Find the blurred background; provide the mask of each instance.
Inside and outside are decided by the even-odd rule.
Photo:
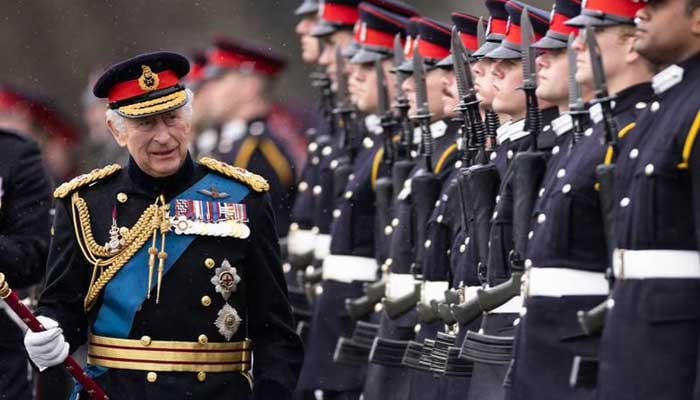
[[[4,54],[0,67],[0,83],[4,89],[0,94],[0,122],[24,130],[28,129],[22,115],[3,115],[3,111],[18,103],[12,92],[20,92],[42,108],[39,113],[42,126],[51,131],[52,138],[39,137],[57,179],[84,171],[91,166],[86,157],[74,152],[89,134],[91,117],[95,124],[104,124],[104,113],[83,114],[92,100],[88,82],[106,65],[140,53],[156,50],[171,50],[186,53],[207,47],[213,37],[220,35],[251,40],[286,55],[290,63],[279,83],[276,95],[280,102],[300,107],[311,106],[314,94],[308,83],[309,68],[299,61],[299,44],[293,29],[297,21],[292,12],[302,0],[34,0],[3,0],[0,4],[0,54]],[[479,15],[486,15],[482,0],[405,0],[428,16],[448,23],[451,11],[461,11]],[[527,0],[529,4],[550,9],[552,0]]]

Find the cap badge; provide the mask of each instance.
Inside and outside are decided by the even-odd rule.
[[[360,27],[360,41],[363,43],[367,41],[367,24],[363,22]]]
[[[507,21],[506,30],[506,35],[510,33],[511,26],[512,24],[512,20],[510,16],[509,16]]]
[[[550,26],[553,22],[555,17],[556,11],[556,5],[555,3],[552,7],[552,9],[549,18]]]
[[[152,91],[158,89],[160,81],[158,74],[153,72],[150,67],[146,65],[141,65],[142,73],[138,80],[139,85],[142,90],[147,91]]]

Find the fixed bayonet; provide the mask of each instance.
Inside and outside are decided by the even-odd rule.
[[[541,130],[541,115],[536,94],[537,83],[536,56],[535,50],[531,47],[534,36],[533,30],[527,7],[524,7],[521,16],[521,26],[522,42],[521,47],[523,74],[523,89],[526,95],[527,112],[526,116],[525,129],[533,135],[533,148],[536,147],[537,138]]]
[[[396,34],[394,40],[394,46],[393,65],[396,76],[396,97],[394,106],[398,112],[400,124],[400,136],[396,155],[398,159],[403,159],[407,160],[411,158],[411,151],[413,131],[411,122],[408,116],[410,105],[402,86],[407,76],[397,69],[405,62],[404,51],[401,38],[401,34]]]
[[[615,97],[609,95],[601,51],[593,29],[586,27],[584,34],[586,42],[590,55],[595,87],[595,103],[599,103],[601,106],[605,131],[605,141],[615,150],[617,150],[617,125],[612,112],[612,102]],[[618,152],[614,151],[614,154]]]
[[[486,41],[486,30],[484,24],[484,19],[483,17],[479,17],[479,19],[477,27],[477,38],[478,46],[481,47]]]
[[[376,60],[374,63],[375,68],[379,110],[379,114],[384,137],[384,154],[383,159],[385,163],[392,164],[394,160],[394,151],[393,134],[395,122],[392,112],[390,108],[390,103],[387,84],[382,63],[382,60]]]
[[[572,145],[579,141],[584,132],[583,123],[585,116],[588,113],[586,109],[582,94],[581,85],[576,81],[577,65],[576,57],[577,53],[574,47],[575,39],[573,33],[569,35],[567,46],[568,68],[569,96],[569,114],[572,118],[573,124],[573,136]]]
[[[355,144],[354,131],[352,116],[354,109],[349,99],[347,78],[345,74],[345,62],[340,47],[337,47],[335,56],[336,66],[336,107],[334,111],[340,117],[338,122],[340,133],[340,143],[343,149],[347,150],[351,164],[354,159],[354,151]]]
[[[412,60],[413,66],[413,76],[415,83],[415,89],[416,111],[412,118],[417,121],[421,134],[421,155],[423,155],[426,163],[426,168],[428,172],[432,172],[432,158],[434,151],[434,145],[430,129],[430,125],[432,114],[430,113],[427,94],[427,88],[423,58],[419,51],[420,37],[416,37],[414,48],[414,55]]]

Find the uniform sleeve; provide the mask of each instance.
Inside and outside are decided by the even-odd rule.
[[[71,347],[71,352],[85,342],[86,338],[87,319],[83,304],[86,290],[89,284],[89,276],[92,267],[88,265],[78,250],[71,215],[66,201],[60,201],[55,204],[56,210],[54,225],[54,235],[50,243],[47,267],[46,287],[40,297],[37,315],[44,315],[57,321],[61,327],[66,338]]]
[[[251,244],[252,248],[248,262],[251,267],[248,278],[247,293],[250,338],[253,342],[253,373],[255,381],[253,395],[254,400],[278,399],[280,400],[291,399],[303,359],[303,349],[301,341],[295,331],[284,278],[281,266],[281,261],[274,216],[269,197],[267,194],[257,202],[256,209],[251,215],[252,227]]]
[[[0,272],[4,273],[10,285],[14,288],[22,288],[38,283],[43,278],[50,232],[50,224],[51,182],[44,167],[38,145],[27,142],[18,147],[19,155],[11,176],[5,178],[2,189],[5,193],[1,196],[3,217],[0,221]]]

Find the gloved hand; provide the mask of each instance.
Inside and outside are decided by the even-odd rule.
[[[66,341],[61,329],[56,321],[47,317],[41,316],[36,317],[46,329],[46,331],[38,332],[27,331],[24,338],[24,343],[30,358],[37,366],[41,372],[48,368],[62,363],[67,357],[69,353],[69,345]]]

